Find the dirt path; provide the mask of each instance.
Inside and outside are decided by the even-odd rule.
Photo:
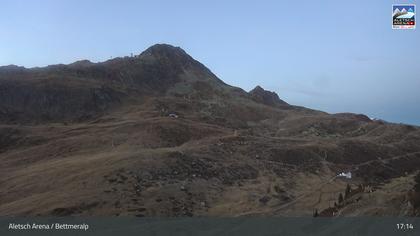
[[[338,176],[334,176],[329,179],[323,183],[317,188],[307,193],[300,195],[290,202],[281,205],[277,208],[275,209],[274,213],[278,213],[281,210],[288,207],[293,205],[299,201],[300,200],[311,195],[318,193],[318,194],[322,194],[322,190],[325,186],[329,184],[337,178],[338,178]],[[385,159],[381,160],[372,160],[354,165],[350,172],[354,172],[358,170],[359,167],[372,164],[372,163],[380,161],[384,165],[383,161],[395,160],[409,156],[413,155],[420,154],[420,152],[411,152],[413,153],[409,153],[402,155],[400,155]],[[389,167],[389,168],[393,170],[393,169]]]

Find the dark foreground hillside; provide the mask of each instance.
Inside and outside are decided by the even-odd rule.
[[[0,67],[0,215],[40,215],[44,216],[89,215],[181,216],[300,215],[313,215],[314,211],[323,216],[350,215],[418,215],[420,211],[419,201],[420,137],[419,127],[374,121],[363,115],[346,113],[330,114],[288,104],[277,95],[258,86],[250,92],[226,84],[205,67],[179,48],[168,45],[154,45],[136,57],[118,58],[100,63],[81,61],[71,64],[28,69],[15,66]],[[337,177],[340,172],[352,172],[352,179]]]

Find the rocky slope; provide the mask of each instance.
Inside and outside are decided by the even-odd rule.
[[[274,93],[258,87],[249,92],[226,84],[182,49],[168,45],[160,44],[151,47],[139,55],[132,57],[118,58],[100,63],[81,61],[70,64],[28,69],[14,66],[0,67],[0,215],[125,215],[148,216],[188,216],[203,215],[226,216],[251,215],[312,215],[316,208],[325,215],[413,215],[418,213],[418,204],[415,197],[415,177],[420,165],[420,131],[419,127],[374,121],[363,115],[345,113],[341,114],[330,114],[287,104]],[[352,189],[364,189],[337,205],[339,193],[343,193],[348,183]],[[353,179],[344,179],[335,176],[342,171],[352,171]]]

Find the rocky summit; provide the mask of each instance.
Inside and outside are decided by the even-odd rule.
[[[420,176],[418,172],[420,164],[420,127],[369,119],[366,115],[348,113],[332,114],[288,104],[277,95],[258,86],[250,92],[226,84],[202,64],[191,57],[181,48],[158,43],[137,56],[118,58],[98,63],[85,60],[66,65],[56,65],[30,69],[11,65],[0,68],[0,215],[6,216],[121,216],[125,215],[146,216],[236,216],[251,215],[320,216],[401,215],[412,216],[420,214]]]

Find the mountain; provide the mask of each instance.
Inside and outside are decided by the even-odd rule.
[[[393,17],[399,14],[401,14],[401,10],[400,12],[399,8],[396,8],[393,13]]]
[[[193,85],[197,86],[206,84],[223,85],[221,81],[205,67],[185,53],[182,49],[167,45],[154,45],[141,54],[135,57],[118,58],[101,63],[92,63],[88,61],[80,61],[67,65],[55,65],[42,68],[28,69],[12,66],[0,68],[0,90],[5,91],[0,94],[0,99],[4,102],[0,103],[0,120],[7,122],[14,122],[18,120],[26,123],[58,121],[77,121],[99,116],[106,110],[116,105],[120,105],[121,101],[130,97],[150,95],[161,95],[167,92],[172,92],[178,95],[190,93],[187,87],[185,91],[169,91],[174,85],[181,86]],[[191,83],[190,78],[198,79]]]
[[[262,87],[258,86],[252,90],[248,93],[250,94],[252,99],[257,102],[271,106],[275,106],[288,105],[287,103],[280,99],[276,93],[264,90]]]
[[[259,86],[249,92],[227,84],[180,48],[164,44],[156,44],[138,55],[113,59],[98,63],[83,60],[67,65],[55,65],[39,68],[25,68],[12,65],[0,68],[0,215],[33,216],[95,216],[104,215],[167,216],[221,216],[266,215],[311,216],[315,209],[323,216],[342,215],[419,215],[417,174],[420,166],[420,127],[373,120],[362,114],[343,113],[331,114],[289,104],[279,98],[276,93],[265,90]],[[351,173],[352,179],[338,177],[339,173]],[[339,203],[339,193],[346,193]]]

